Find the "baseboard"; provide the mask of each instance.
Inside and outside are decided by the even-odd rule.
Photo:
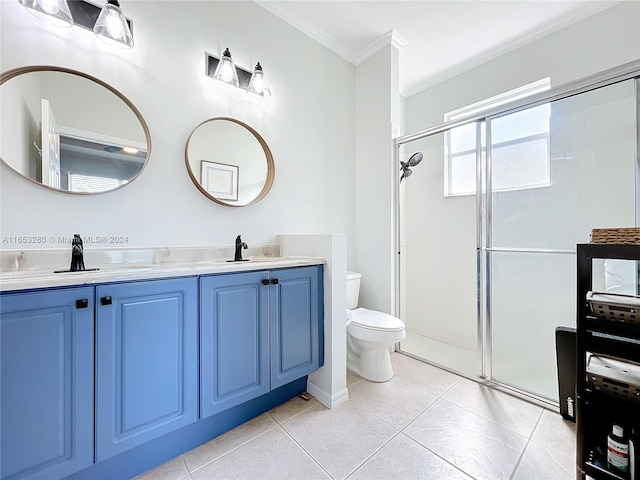
[[[346,388],[332,395],[319,387],[315,384],[308,380],[307,385],[307,391],[316,398],[319,402],[323,404],[329,408],[333,408],[349,400],[348,388]]]

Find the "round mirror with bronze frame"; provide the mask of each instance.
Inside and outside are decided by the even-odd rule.
[[[2,102],[0,129],[0,158],[4,164],[30,181],[46,188],[65,193],[78,194],[97,194],[115,190],[133,181],[147,165],[151,150],[151,139],[149,129],[141,113],[124,95],[108,84],[90,75],[67,68],[52,66],[29,66],[8,71],[0,75],[0,95]]]
[[[215,202],[222,205],[236,207],[252,205],[263,199],[271,189],[275,175],[275,167],[272,154],[264,139],[250,126],[238,120],[227,117],[215,117],[200,123],[190,134],[185,147],[185,161],[188,173],[195,186],[206,196]]]

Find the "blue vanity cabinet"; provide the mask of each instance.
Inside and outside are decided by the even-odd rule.
[[[1,401],[1,479],[48,479],[65,477],[93,464],[94,447],[93,407],[94,399],[94,300],[92,287],[76,287],[4,294],[0,295]]]
[[[95,409],[96,441],[96,463],[156,438],[196,421],[198,416],[198,281],[196,277],[101,285],[96,287],[96,405]]]
[[[271,364],[271,389],[276,388],[317,370],[321,366],[323,351],[323,331],[321,323],[323,319],[322,266],[317,266],[273,270],[270,274],[270,312]]]
[[[200,412],[201,418],[205,418],[269,392],[269,329],[268,325],[269,281],[269,271],[226,274],[200,277],[201,322],[200,337]]]
[[[300,378],[318,369],[323,364],[323,314],[322,265],[200,277],[201,312],[200,403],[201,419],[257,397]]]

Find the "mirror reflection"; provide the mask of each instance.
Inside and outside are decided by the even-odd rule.
[[[274,177],[274,165],[272,155],[264,139],[252,128],[240,121],[225,117],[220,117],[207,120],[194,129],[187,142],[185,154],[186,165],[190,176],[195,185],[207,196],[218,203],[230,206],[244,206],[256,203],[266,196],[272,185]]]
[[[134,179],[141,171],[148,160],[150,145],[148,129],[141,115],[125,97],[103,82],[80,72],[52,67],[31,67],[4,73],[0,79],[0,97],[2,101],[0,128],[0,156],[7,165],[28,179],[47,187],[69,193],[100,193],[118,188]]]

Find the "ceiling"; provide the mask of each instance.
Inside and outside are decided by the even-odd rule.
[[[401,94],[411,95],[522,46],[528,43],[617,4],[620,0],[470,0],[411,1],[405,0],[317,1],[265,0],[256,2],[356,65],[390,43],[391,38],[399,48]]]

